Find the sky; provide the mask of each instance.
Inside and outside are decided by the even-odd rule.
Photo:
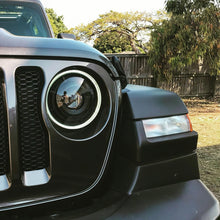
[[[79,1],[71,0],[41,0],[42,4],[47,8],[53,8],[57,15],[64,15],[64,24],[69,28],[75,27],[81,24],[87,24],[92,21],[98,18],[100,14],[103,14],[112,10],[119,12],[132,11],[140,11],[155,12],[164,8],[164,0],[126,0],[113,0],[109,1],[103,0],[77,0]]]

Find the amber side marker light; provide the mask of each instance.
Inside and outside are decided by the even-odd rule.
[[[189,121],[190,125],[190,131],[192,132],[193,131],[193,127],[189,116],[187,113],[187,117]]]
[[[167,117],[160,118],[148,119],[142,121],[143,123],[145,134],[147,138],[151,138],[176,134],[182,133],[189,132],[193,131],[191,122],[189,117],[187,113],[186,115],[182,115]]]

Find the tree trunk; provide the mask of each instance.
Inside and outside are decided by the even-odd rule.
[[[132,50],[135,51],[136,54],[140,54],[141,53],[136,44],[135,40],[130,37],[129,36],[130,39]]]

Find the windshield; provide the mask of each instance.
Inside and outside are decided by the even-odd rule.
[[[0,6],[0,28],[4,28],[5,29],[9,32],[15,35],[24,36],[45,37],[51,37],[44,15],[39,5],[21,2],[12,3],[10,2],[6,2],[2,3],[1,1]]]

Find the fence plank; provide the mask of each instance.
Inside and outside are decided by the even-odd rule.
[[[193,66],[189,72],[191,74],[185,74],[185,73],[178,75],[174,76],[170,82],[164,81],[156,81],[157,87],[175,92],[181,96],[188,96],[188,97],[192,96],[196,97],[207,96],[220,96],[220,77],[213,77],[208,75],[206,70],[203,75],[201,72],[195,73],[195,70],[199,68]],[[129,83],[138,85],[151,86],[155,86],[155,80],[152,75],[151,70],[148,64],[148,56],[141,54],[107,54],[107,57],[111,59],[111,57],[115,55],[119,58],[127,76]]]

